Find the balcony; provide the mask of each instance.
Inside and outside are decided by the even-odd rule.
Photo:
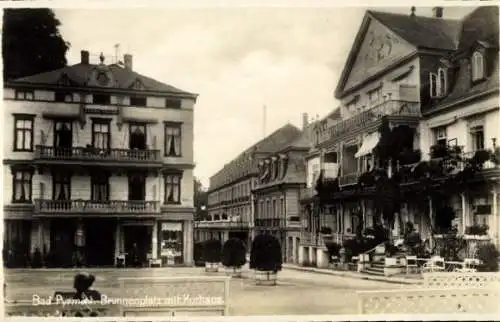
[[[160,201],[124,200],[94,201],[90,200],[39,200],[35,200],[35,214],[88,214],[112,214],[116,215],[127,214],[151,214],[160,213]]]
[[[290,215],[289,219],[277,218],[262,218],[256,219],[254,220],[255,224],[255,227],[266,228],[299,228],[301,227],[301,223],[298,216],[291,216]],[[291,220],[290,218],[296,218],[299,220]]]
[[[237,221],[223,220],[219,220],[209,221],[203,220],[201,221],[196,221],[195,224],[195,228],[219,229],[248,229],[252,227],[251,223],[247,221]]]
[[[343,175],[339,177],[339,185],[340,187],[345,186],[353,185],[358,183],[358,180],[361,175],[361,173],[357,172],[353,172],[355,173],[351,173]]]
[[[65,148],[37,145],[35,148],[35,159],[39,164],[41,160],[44,163],[61,163],[62,160],[65,163],[74,161],[79,163],[82,162],[95,164],[96,163],[102,163],[116,165],[134,165],[161,166],[162,160],[160,150],[148,150],[126,149],[102,149],[90,147],[79,147]]]
[[[421,115],[419,102],[413,102],[397,100],[389,100],[384,102],[358,114],[334,124],[325,131],[319,138],[319,142],[320,144],[339,136],[345,135],[346,133],[353,132],[359,129],[366,127],[371,123],[378,121],[384,116],[393,116],[404,117],[419,118]]]

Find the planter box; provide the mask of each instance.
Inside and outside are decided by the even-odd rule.
[[[208,272],[218,272],[218,265],[219,267],[218,263],[212,263],[206,262],[205,265],[205,271]]]
[[[276,273],[272,271],[260,271],[256,270],[255,272],[255,276],[256,284],[258,285],[275,286],[277,283],[277,273]]]
[[[225,269],[226,275],[236,278],[242,278],[242,271],[241,267],[237,268],[230,267],[226,267]]]

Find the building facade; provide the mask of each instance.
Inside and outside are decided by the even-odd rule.
[[[311,147],[310,135],[312,127],[308,126],[307,113],[304,116],[302,133],[281,149],[259,161],[258,167],[259,171],[257,182],[254,189],[255,229],[255,234],[271,234],[281,241],[283,261],[290,263],[298,263],[301,224],[300,217],[300,193],[304,189],[306,180],[305,156]]]
[[[299,135],[302,131],[291,124],[287,124],[274,132],[244,151],[210,178],[210,186],[208,190],[208,203],[207,207],[208,215],[204,220],[197,221],[195,225],[196,229],[195,237],[196,241],[202,241],[210,239],[217,239],[223,242],[230,238],[241,238],[249,248],[256,232],[254,226],[256,221],[255,196],[253,192],[258,185],[259,163],[285,146]]]
[[[102,53],[97,63],[91,63],[88,51],[81,51],[81,63],[44,73],[6,82],[4,86],[4,221],[4,246],[11,254],[20,252],[29,255],[39,250],[55,266],[75,265],[75,260],[91,266],[115,265],[119,258],[135,249],[142,264],[151,259],[162,259],[164,265],[192,265],[193,207],[193,113],[197,96],[139,74],[133,70],[131,55],[124,55],[124,64],[106,64]]]
[[[443,8],[437,7],[433,9],[434,17],[419,17],[413,7],[408,15],[370,11],[366,13],[348,57],[334,95],[341,103],[340,108],[322,121],[317,126],[315,147],[308,157],[308,192],[303,200],[303,239],[299,256],[302,263],[311,262],[323,267],[328,264],[325,242],[332,241],[340,244],[343,239],[380,224],[389,229],[394,238],[402,236],[404,225],[410,221],[424,239],[432,245],[439,215],[452,206],[441,201],[445,198],[443,192],[449,189],[440,183],[449,181],[450,170],[444,159],[429,154],[431,130],[422,121],[422,113],[428,106],[437,103],[430,94],[437,89],[435,81],[441,64],[453,53],[458,51],[463,41],[462,29],[470,15],[461,20],[452,20],[443,18]],[[418,171],[424,172],[436,180],[423,184],[424,178],[416,179]],[[321,191],[313,179],[319,168]],[[430,174],[426,169],[435,166],[442,170],[438,173]],[[328,227],[332,233],[322,234]],[[385,182],[381,187],[377,182]]]
[[[498,53],[499,47],[499,32],[498,7],[481,7],[463,19],[457,50],[449,55],[443,55],[434,69],[428,71],[429,85],[429,99],[422,107],[423,118],[420,130],[422,136],[421,145],[422,151],[428,156],[437,146],[458,147],[462,155],[461,159],[457,166],[459,170],[473,170],[467,178],[467,184],[462,188],[451,192],[444,201],[454,210],[454,218],[450,218],[462,234],[471,234],[470,229],[474,226],[485,226],[487,235],[499,248],[500,244],[500,223],[499,216],[500,212],[498,200],[500,172],[499,163],[500,159],[498,141],[500,133]],[[471,169],[476,159],[479,164],[479,169]],[[437,220],[435,226],[448,224]]]

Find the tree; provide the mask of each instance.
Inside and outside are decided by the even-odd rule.
[[[227,267],[230,267],[234,269],[241,268],[246,262],[246,249],[245,245],[241,239],[235,238],[229,238],[224,244],[222,254],[222,264]]]
[[[222,249],[221,240],[211,239],[206,241],[205,241],[203,245],[203,258],[206,263],[219,263],[221,260],[221,247]]]
[[[267,234],[258,235],[253,239],[250,257],[250,268],[260,271],[271,271],[275,273],[282,269],[282,259],[281,246],[278,240],[274,236]]]
[[[208,202],[208,192],[204,188],[200,180],[196,178],[194,178],[194,194],[195,220],[199,220],[203,218],[206,213],[206,206]]]
[[[3,36],[2,47],[4,63],[4,80],[9,80],[54,70],[66,66],[67,62],[65,55],[71,45],[63,39],[58,28],[61,24],[51,9],[42,8],[30,9],[23,8],[21,9],[5,9],[3,20]]]

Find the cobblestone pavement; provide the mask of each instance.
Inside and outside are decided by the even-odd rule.
[[[278,286],[257,286],[252,279],[252,271],[244,269],[244,278],[240,279],[233,278],[230,283],[229,309],[231,315],[262,315],[279,314],[283,315],[306,314],[356,314],[357,303],[355,291],[360,290],[392,289],[409,286],[335,276],[285,269],[278,274]],[[6,270],[4,275],[7,286],[7,299],[12,300],[31,300],[34,293],[44,298],[52,295],[55,290],[70,291],[72,287],[72,279],[77,270]],[[159,268],[155,269],[86,269],[97,277],[93,287],[109,297],[120,297],[120,290],[117,286],[117,279],[121,277],[181,276],[194,276],[221,275],[225,273],[205,273],[204,268]],[[161,296],[161,294],[151,294],[151,296]]]

